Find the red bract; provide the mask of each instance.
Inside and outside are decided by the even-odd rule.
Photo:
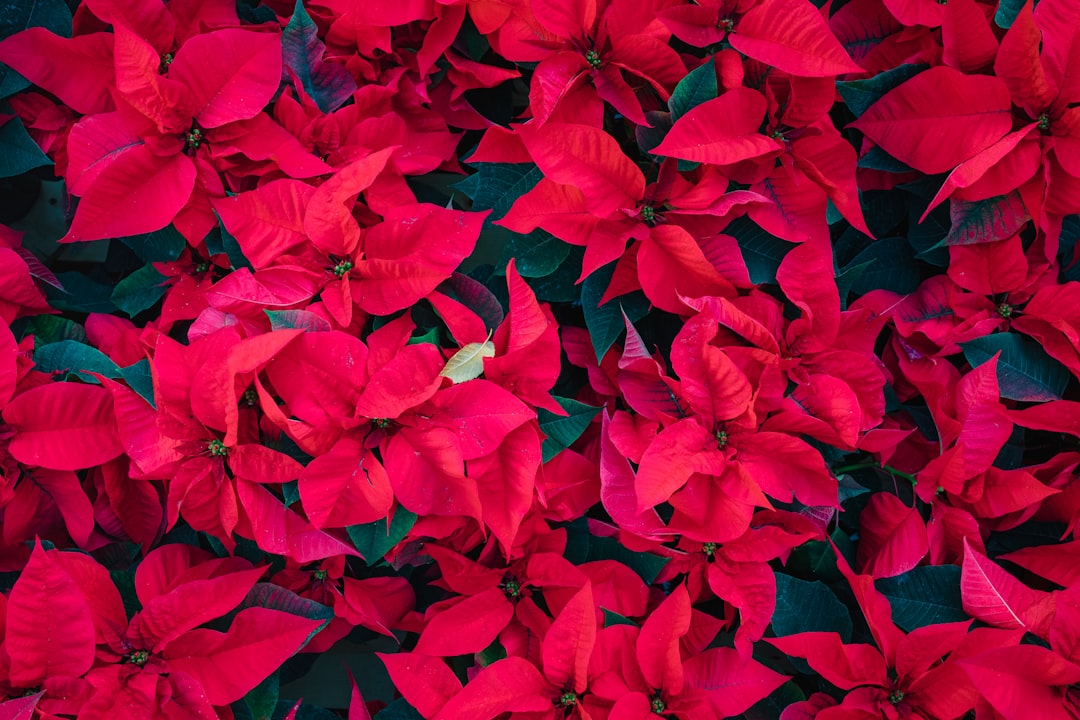
[[[1080,718],[1080,582],[1073,531],[1080,520],[1080,215],[1076,215],[1077,9],[1065,0],[648,0],[260,0],[39,0],[6,4],[0,23],[0,576],[0,720],[201,720],[422,717],[428,720],[710,720],[728,717],[841,720]]]

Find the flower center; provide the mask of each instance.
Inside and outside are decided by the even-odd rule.
[[[708,557],[712,557],[718,549],[718,544],[714,542],[708,542],[703,544],[702,548],[702,552]]]
[[[201,129],[197,127],[193,127],[185,136],[185,152],[192,155],[201,145],[204,139],[203,133]]]
[[[1048,131],[1050,124],[1050,117],[1045,113],[1039,115],[1037,119],[1037,126],[1040,131]]]
[[[559,699],[559,705],[563,707],[573,707],[577,702],[577,697],[575,693],[571,692],[564,692]]]
[[[132,652],[126,659],[132,664],[139,666],[143,666],[148,662],[150,655],[149,651],[141,650]]]
[[[386,429],[390,424],[390,420],[383,418],[373,419],[372,422],[378,429]]]
[[[724,449],[728,442],[728,434],[723,430],[718,430],[715,434],[715,438],[717,445],[718,449]]]
[[[256,390],[253,388],[249,388],[245,390],[243,396],[243,400],[248,406],[252,407],[256,405],[258,401],[258,396]]]
[[[731,32],[734,30],[735,22],[733,18],[727,17],[719,20],[717,26],[719,28],[723,28],[726,32]]]
[[[640,215],[642,219],[646,224],[653,225],[656,220],[656,214],[654,209],[652,206],[646,205],[640,209]]]
[[[666,705],[659,695],[654,695],[650,702],[650,708],[653,713],[658,715],[664,713],[666,709]]]
[[[999,316],[1004,319],[1010,318],[1015,309],[1010,305],[1006,303],[1000,303],[996,309]]]
[[[208,442],[208,449],[211,455],[217,457],[223,457],[228,455],[228,449],[221,440],[215,439]]]
[[[601,66],[602,62],[599,53],[594,50],[587,51],[584,57],[587,62],[592,68],[597,69]]]
[[[894,705],[899,704],[903,700],[904,696],[903,691],[899,690],[894,690],[888,697],[889,702]]]
[[[174,59],[173,53],[165,53],[161,58],[159,67],[158,72],[163,75],[167,73],[169,67],[172,63]]]
[[[325,581],[327,577],[327,571],[321,569],[314,572],[313,575],[314,580],[320,582]]]
[[[332,271],[337,277],[341,278],[353,269],[354,266],[352,262],[348,260],[343,260],[334,267]]]

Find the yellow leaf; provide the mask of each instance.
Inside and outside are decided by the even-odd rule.
[[[482,343],[474,342],[465,345],[449,359],[446,365],[440,373],[441,376],[448,377],[456,384],[477,378],[483,373],[483,358],[495,357],[495,345],[490,339]]]

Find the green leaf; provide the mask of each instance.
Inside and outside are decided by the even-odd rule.
[[[81,272],[65,272],[57,274],[57,278],[65,289],[65,292],[48,285],[44,289],[49,305],[55,309],[77,312],[110,314],[116,311],[116,307],[111,298],[114,286],[93,280]]]
[[[994,21],[997,26],[1003,29],[1009,29],[1012,25],[1025,3],[1025,0],[1001,0],[994,17]],[[1037,5],[1038,0],[1034,0]]]
[[[253,720],[272,720],[279,696],[279,673],[275,672],[244,696],[244,701],[250,710]]]
[[[837,275],[835,279],[841,303],[841,310],[847,310],[847,298],[853,287],[863,274],[874,264],[872,260],[857,264],[850,264],[841,272]]]
[[[87,343],[87,337],[85,331],[81,325],[69,319],[56,315],[36,315],[27,320],[23,334],[16,337],[23,337],[29,335],[34,335],[38,346],[54,343],[63,340],[72,340],[82,343]]]
[[[55,34],[67,38],[71,38],[72,24],[72,12],[63,0],[36,0],[32,3],[25,0],[0,0],[0,40],[32,27],[43,27]],[[30,86],[31,83],[5,64],[0,63],[0,99],[8,97]]]
[[[794,703],[805,700],[806,696],[802,689],[792,681],[788,681],[772,692],[769,696],[755,704],[742,715],[745,720],[774,720],[780,717],[784,710]]]
[[[472,210],[493,210],[487,222],[503,217],[518,198],[533,188],[543,177],[543,173],[535,164],[529,163],[516,164],[502,163],[476,163],[477,172],[452,186],[472,199]]]
[[[146,264],[118,282],[111,296],[111,300],[118,308],[129,316],[133,317],[155,305],[164,295],[167,289],[164,283],[167,279],[150,264]]]
[[[851,112],[857,117],[861,116],[865,111],[885,94],[929,67],[924,64],[904,64],[878,74],[871,78],[836,83],[838,91]]]
[[[302,329],[308,332],[324,332],[332,329],[331,324],[323,317],[313,312],[301,310],[286,310],[280,311],[264,310],[270,321],[272,330],[289,329]]]
[[[313,99],[324,114],[338,109],[358,87],[344,65],[324,61],[325,45],[318,37],[318,29],[303,5],[302,0],[297,0],[293,15],[281,35],[284,65],[295,73],[307,94]]]
[[[874,146],[862,157],[857,161],[857,167],[866,169],[870,169],[893,173],[899,173],[910,172],[911,168],[904,163],[891,156],[878,146]]]
[[[781,573],[776,573],[777,598],[771,624],[777,636],[786,636],[803,632],[832,631],[839,633],[844,642],[850,641],[853,628],[850,615],[846,607],[826,584],[818,580],[806,581]]]
[[[133,364],[120,370],[122,377],[132,389],[156,409],[156,405],[153,387],[153,380],[149,360],[145,358]]]
[[[879,239],[872,243],[853,258],[848,267],[868,262],[872,264],[856,278],[851,287],[854,292],[861,295],[876,289],[884,289],[902,295],[914,292],[918,287],[921,280],[921,274],[916,262],[913,250],[904,238],[897,237]]]
[[[775,283],[777,271],[784,257],[794,244],[775,237],[746,217],[740,217],[729,224],[724,232],[735,238],[742,253],[751,281],[756,284]]]
[[[369,567],[378,564],[386,553],[402,540],[416,522],[418,516],[399,505],[394,511],[393,517],[388,529],[386,518],[374,522],[349,526],[346,530],[354,545]]]
[[[614,538],[593,536],[589,538],[587,561],[608,560],[615,560],[629,567],[637,573],[647,585],[651,585],[660,572],[670,559],[661,557],[647,552],[636,552],[629,550]]]
[[[266,582],[260,582],[253,587],[239,606],[238,610],[257,607],[282,611],[308,619],[328,621],[334,617],[334,613],[332,609],[313,600],[301,596],[285,588]]]
[[[946,246],[988,243],[1006,239],[1018,233],[1031,218],[1017,190],[1004,195],[973,202],[950,200],[951,228],[941,244]]]
[[[584,247],[567,245],[568,251],[567,257],[554,272],[541,277],[526,277],[527,282],[539,301],[552,302],[577,303],[581,301],[582,289],[577,280],[581,274],[584,251]]]
[[[669,100],[668,104],[673,122],[693,108],[718,96],[718,87],[715,69],[714,58],[710,57],[706,62],[688,74],[678,83]]]
[[[186,240],[172,224],[160,230],[140,235],[121,238],[122,242],[130,248],[145,262],[171,262],[177,260],[188,245]]]
[[[317,705],[307,704],[301,704],[299,707],[295,716],[295,720],[340,720],[340,716],[333,712]],[[293,707],[296,703],[296,699],[289,699],[285,700],[279,700],[274,712],[273,720],[282,720]]]
[[[578,439],[588,426],[600,409],[571,399],[555,397],[555,401],[570,415],[563,417],[542,409],[537,410],[540,428],[547,436],[542,445],[542,462],[547,462]]]
[[[582,308],[585,321],[598,361],[602,358],[625,330],[623,311],[632,323],[645,316],[649,308],[649,303],[642,292],[638,291],[610,300],[604,306],[599,306],[599,302],[609,286],[615,267],[615,262],[597,270],[584,280],[581,295]]]
[[[963,609],[960,587],[961,568],[955,565],[920,566],[904,574],[876,581],[875,587],[888,598],[892,607],[893,621],[906,632],[928,625],[962,621],[969,618]]]
[[[606,608],[601,608],[604,618],[603,627],[605,628],[617,625],[628,625],[637,627],[637,623],[630,619]]]
[[[52,161],[44,154],[38,145],[28,134],[20,118],[12,117],[0,126],[0,178],[17,176],[39,167],[53,165]]]
[[[122,373],[119,367],[102,352],[90,346],[70,340],[63,341],[42,346],[35,350],[33,358],[38,370],[48,373],[66,371],[68,377],[75,376],[86,382],[97,384],[97,380],[86,371],[96,372],[110,378],[121,378]]]
[[[497,267],[504,268],[511,258],[515,259],[515,266],[521,276],[527,278],[545,277],[555,272],[570,254],[572,246],[541,229],[537,229],[527,234],[515,233],[493,225],[491,231],[502,239],[502,251]]]
[[[1004,332],[990,335],[960,344],[965,357],[972,367],[977,367],[991,358],[996,352],[1001,352],[997,367],[997,375],[1002,397],[1013,400],[1026,401],[1047,401],[1061,399],[1071,375],[1063,365],[1051,357],[1033,340],[1015,333]]]
[[[377,713],[374,720],[424,720],[423,716],[402,698],[399,698]]]

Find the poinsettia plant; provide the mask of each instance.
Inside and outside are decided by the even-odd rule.
[[[0,12],[0,632],[0,720],[504,720],[742,720],[1080,720],[1080,261],[1080,6],[1066,0],[422,0],[369,3],[317,0],[37,0]]]

